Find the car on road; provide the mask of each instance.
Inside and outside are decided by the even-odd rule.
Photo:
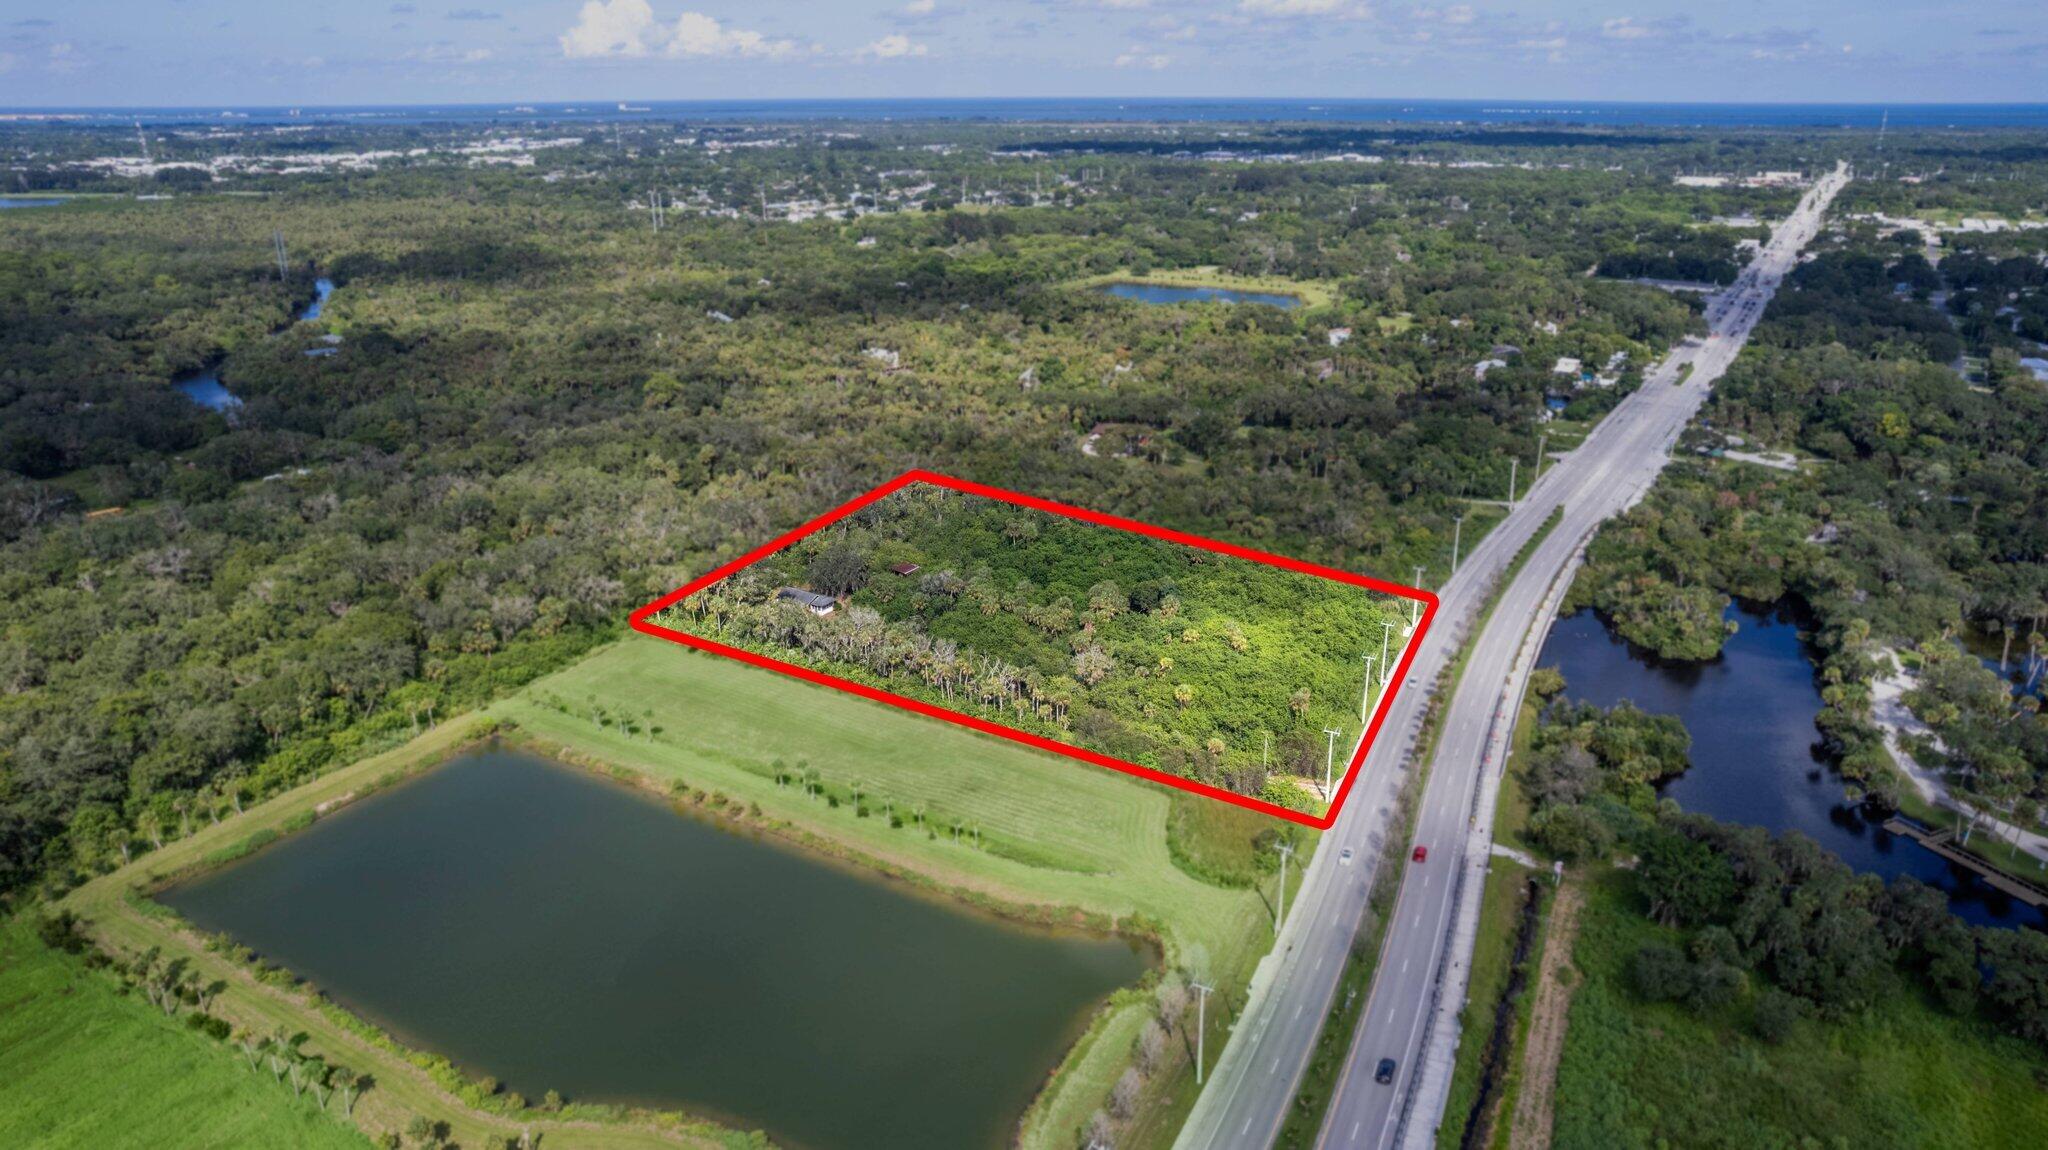
[[[1383,1058],[1378,1064],[1374,1077],[1376,1082],[1383,1084],[1390,1084],[1394,1079],[1397,1063],[1394,1058]]]
[[[1417,845],[1414,849],[1412,855],[1412,861],[1419,863],[1426,862],[1428,855],[1428,849],[1426,845]]]
[[[1340,865],[1350,865],[1354,853],[1352,848],[1345,848],[1340,852],[1339,859]]]

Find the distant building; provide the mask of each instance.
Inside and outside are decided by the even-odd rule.
[[[888,567],[890,571],[899,576],[908,576],[920,570],[920,565],[913,563],[899,563]]]
[[[776,599],[791,601],[803,606],[816,616],[823,617],[832,614],[836,607],[836,602],[832,597],[799,588],[783,587],[776,592]]]
[[[1483,380],[1492,368],[1503,368],[1508,366],[1507,361],[1497,358],[1489,358],[1479,361],[1474,365],[1473,376],[1475,380]]]
[[[1578,358],[1568,357],[1559,357],[1553,368],[1554,374],[1578,377],[1583,371],[1582,361]]]
[[[1349,341],[1353,334],[1353,329],[1349,327],[1330,328],[1327,337],[1329,346],[1338,347]]]

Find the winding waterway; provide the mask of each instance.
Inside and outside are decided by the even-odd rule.
[[[172,386],[193,402],[212,411],[225,412],[242,405],[242,400],[236,396],[220,381],[219,374],[220,368],[217,364],[202,371],[173,380]],[[334,289],[334,284],[329,278],[322,277],[315,280],[315,297],[292,319],[294,323],[317,319],[321,316],[324,306]]]
[[[1691,734],[1691,769],[1661,784],[1659,792],[1685,808],[1725,821],[1805,834],[1858,870],[1888,877],[1907,873],[1948,892],[1953,910],[1970,921],[1996,925],[2043,924],[2041,914],[1984,885],[1975,875],[1888,831],[1843,797],[1843,780],[1828,766],[1813,720],[1823,706],[1816,680],[1814,652],[1800,634],[1800,622],[1789,609],[1733,605],[1727,614],[1739,627],[1717,659],[1698,664],[1663,660],[1620,639],[1590,609],[1560,620],[1547,638],[1538,665],[1559,668],[1566,680],[1568,697],[1607,707],[1628,699],[1646,711],[1678,716]]]
[[[671,810],[647,795],[513,750],[480,750],[338,812],[257,855],[164,893],[162,899],[204,930],[227,932],[398,1035],[535,1099],[551,1088],[573,1098],[687,1109],[766,1129],[782,1144],[819,1150],[1000,1147],[1097,1002],[1141,976],[1151,956],[1136,944],[1090,935],[1019,927]]]

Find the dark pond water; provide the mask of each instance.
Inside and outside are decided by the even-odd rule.
[[[1194,287],[1160,284],[1125,282],[1106,285],[1101,290],[1110,296],[1152,304],[1172,304],[1200,302],[1253,303],[1289,309],[1301,306],[1302,300],[1294,295],[1255,292],[1213,287]]]
[[[62,203],[62,199],[46,198],[20,198],[0,197],[0,210],[13,209],[19,209],[56,206]]]
[[[226,411],[241,405],[241,400],[235,396],[219,381],[218,368],[211,368],[194,375],[175,380],[172,386],[199,405],[214,411]]]
[[[697,820],[644,795],[519,752],[481,750],[335,814],[272,848],[162,896],[200,928],[229,933],[401,1036],[536,1099],[552,1087],[569,1097],[691,1109],[767,1130],[783,1144],[815,1148],[1004,1146],[1016,1121],[1099,999],[1140,977],[1150,956],[1121,941],[1015,927]]]
[[[1691,770],[1662,784],[1661,793],[1688,809],[1725,821],[1803,832],[1856,869],[1888,877],[1907,873],[1947,891],[1955,912],[1976,923],[2042,924],[2041,914],[1985,886],[1975,875],[1887,831],[1843,799],[1843,783],[1823,758],[1813,720],[1822,707],[1811,649],[1799,636],[1800,623],[1788,609],[1755,609],[1737,603],[1728,611],[1739,627],[1719,658],[1706,663],[1671,663],[1617,638],[1590,609],[1558,621],[1546,640],[1539,665],[1561,669],[1571,698],[1607,707],[1628,699],[1646,711],[1679,716],[1692,736]]]

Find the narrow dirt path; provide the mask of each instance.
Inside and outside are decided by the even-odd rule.
[[[1576,977],[1570,963],[1584,894],[1578,883],[1567,880],[1554,899],[1531,1011],[1531,1022],[1522,1061],[1521,1078],[1509,1138],[1510,1150],[1546,1150],[1551,1145],[1555,1081]]]

